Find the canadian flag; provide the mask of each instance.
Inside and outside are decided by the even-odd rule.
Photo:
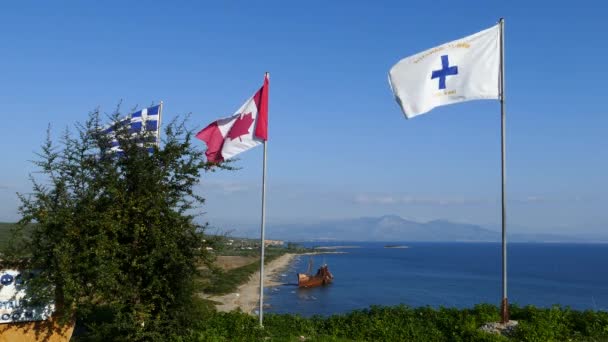
[[[209,162],[218,163],[231,158],[238,154],[256,146],[262,143],[268,139],[268,103],[269,81],[267,74],[262,87],[235,112],[232,116],[215,121],[196,134],[197,138],[205,142],[207,146],[206,155]]]

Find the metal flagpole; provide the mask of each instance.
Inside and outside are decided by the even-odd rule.
[[[265,201],[266,183],[267,141],[263,141],[263,163],[262,186],[262,203],[261,226],[261,232],[260,267],[260,285],[259,308],[259,322],[261,327],[263,327],[263,302],[264,280],[264,266],[265,234]],[[268,78],[269,74],[268,71],[265,75],[265,78]]]
[[[264,251],[265,247],[264,243],[265,237],[265,200],[266,178],[266,160],[267,144],[264,140],[263,147],[263,164],[262,187],[262,204],[261,227],[261,247],[260,270],[260,285],[259,308],[259,322],[261,327],[263,327],[263,310],[264,272]]]
[[[163,101],[160,101],[159,108],[158,120],[157,135],[157,146],[160,150],[160,137],[161,131],[162,115]]]
[[[501,117],[501,163],[502,169],[501,171],[502,185],[501,189],[502,195],[501,203],[502,201],[502,292],[501,313],[502,323],[507,323],[509,320],[509,306],[507,296],[507,247],[506,224],[506,196],[505,192],[506,184],[506,163],[505,159],[506,151],[506,123],[505,119],[506,115],[505,110],[505,75],[504,52],[504,17],[499,20],[500,26],[500,91]]]

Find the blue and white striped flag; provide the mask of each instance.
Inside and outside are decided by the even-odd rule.
[[[147,146],[150,153],[153,149],[153,145],[159,146],[160,134],[161,112],[162,101],[161,104],[140,110],[129,115],[125,118],[120,120],[101,132],[111,137],[110,146],[110,151],[113,152],[121,153],[122,151],[120,144],[116,137],[115,132],[118,128],[128,126],[129,133],[132,135],[144,135],[146,140],[141,142],[141,146]]]

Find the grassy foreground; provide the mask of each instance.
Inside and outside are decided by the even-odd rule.
[[[198,325],[185,336],[171,339],[175,341],[378,341],[536,341],[540,342],[555,341],[608,341],[608,312],[578,311],[556,306],[550,309],[541,309],[530,306],[524,307],[511,306],[512,319],[519,321],[519,327],[512,336],[500,336],[480,331],[479,327],[485,323],[499,320],[499,309],[492,305],[482,304],[470,309],[432,308],[410,308],[406,306],[386,307],[375,306],[365,310],[354,311],[348,314],[325,317],[304,318],[296,315],[281,315],[271,314],[265,315],[265,329],[259,329],[257,317],[237,312],[226,313],[208,312]]]

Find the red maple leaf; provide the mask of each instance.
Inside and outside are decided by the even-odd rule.
[[[239,138],[242,142],[241,136],[249,134],[249,130],[252,125],[254,121],[253,117],[251,112],[246,114],[242,114],[235,122],[228,133],[227,137],[233,140]]]

